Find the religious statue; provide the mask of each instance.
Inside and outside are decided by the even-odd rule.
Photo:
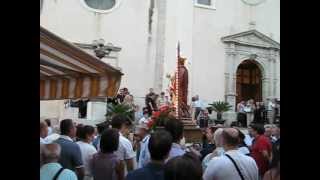
[[[186,58],[179,57],[178,60],[178,94],[179,112],[179,117],[184,118],[189,118],[190,116],[189,110],[187,102],[188,96],[188,71],[185,65]]]

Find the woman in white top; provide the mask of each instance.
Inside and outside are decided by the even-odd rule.
[[[214,133],[213,138],[213,142],[214,142],[216,147],[213,152],[209,154],[203,159],[202,163],[203,171],[205,170],[207,166],[211,159],[215,157],[220,156],[224,153],[224,150],[222,146],[222,137],[221,137],[223,130],[223,128],[218,128]]]
[[[250,99],[250,101],[249,99],[245,108],[245,110],[247,114],[247,125],[249,128],[249,125],[253,122],[254,118],[254,112],[256,108],[255,104],[253,99]]]
[[[84,164],[85,170],[85,175],[84,180],[92,180],[93,178],[91,173],[89,169],[89,162],[92,157],[97,151],[93,145],[90,143],[93,141],[94,137],[95,130],[93,126],[92,126],[87,125],[80,128],[78,134],[78,138],[81,140],[76,143],[79,145],[81,151],[82,159]]]

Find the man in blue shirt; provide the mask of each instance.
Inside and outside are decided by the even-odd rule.
[[[79,180],[82,180],[84,176],[84,167],[80,149],[79,145],[75,143],[72,139],[76,136],[76,128],[72,120],[70,119],[65,119],[61,121],[60,125],[60,129],[61,133],[60,138],[55,141],[55,143],[59,144],[61,147],[61,155],[59,159],[59,163],[65,168],[75,171],[77,175]]]
[[[163,130],[159,130],[151,134],[149,141],[148,147],[150,154],[151,158],[151,162],[146,165],[145,167],[129,172],[125,180],[164,180],[164,163],[169,154],[169,152],[171,148],[172,143],[172,139],[171,135],[167,132]]]

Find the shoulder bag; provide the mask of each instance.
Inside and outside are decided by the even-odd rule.
[[[64,169],[62,166],[58,171],[53,178],[53,180],[57,180],[59,176]]]
[[[225,154],[232,162],[234,165],[237,171],[241,178],[241,180],[245,180],[241,172],[240,171],[240,170],[233,158],[229,155],[227,154]]]

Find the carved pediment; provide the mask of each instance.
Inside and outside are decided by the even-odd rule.
[[[258,47],[267,48],[271,48],[279,50],[280,48],[280,43],[261,33],[256,30],[249,30],[251,31],[247,31],[240,33],[236,34],[227,36],[221,38],[222,41],[226,43],[233,43],[241,45],[251,46]]]

